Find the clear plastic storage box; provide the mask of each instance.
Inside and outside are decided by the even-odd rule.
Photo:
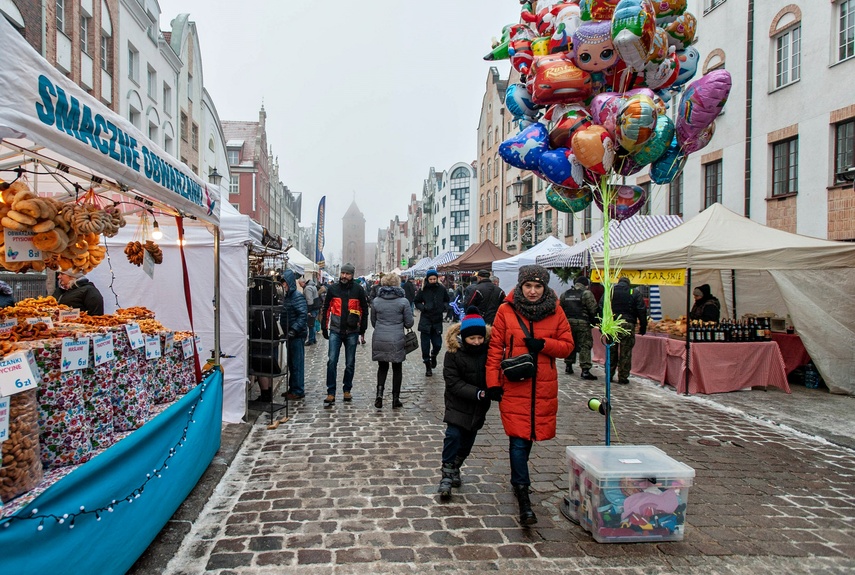
[[[669,457],[666,453],[654,446],[622,446],[571,446],[566,449],[569,466],[569,492],[567,516],[591,533],[596,541],[603,543],[678,541],[683,539],[689,488],[692,484],[695,473],[694,469]]]

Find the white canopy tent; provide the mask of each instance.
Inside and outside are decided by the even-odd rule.
[[[770,310],[782,315],[789,314],[807,350],[832,392],[854,394],[855,389],[855,302],[850,294],[855,281],[855,245],[803,236],[767,227],[735,213],[720,204],[714,204],[692,219],[677,227],[645,241],[611,251],[614,264],[624,269],[689,269],[689,279],[694,279],[697,271],[716,271],[728,275],[734,269],[733,290],[736,301],[729,302],[740,313],[755,313]],[[594,254],[597,264],[602,266],[602,254]]]
[[[139,218],[130,218],[127,226],[115,237],[105,239],[111,257],[87,275],[104,296],[105,313],[113,313],[117,307],[143,306],[155,312],[157,319],[171,330],[191,330],[184,300],[180,252],[177,243],[177,228],[173,219],[158,219],[159,226],[165,237],[158,241],[163,253],[163,263],[154,267],[154,275],[150,278],[141,268],[130,263],[122,252],[127,242],[135,240]],[[262,228],[248,216],[238,213],[229,203],[221,207],[220,229],[222,236],[220,244],[220,287],[221,301],[229,303],[220,309],[221,350],[228,356],[221,361],[224,373],[223,421],[230,423],[242,422],[246,406],[247,356],[246,348],[247,313],[246,300],[249,246],[261,246]],[[185,242],[184,247],[193,302],[194,331],[201,337],[200,357],[204,360],[214,346],[214,312],[212,304],[214,281],[211,266],[214,250],[214,237],[203,224],[185,221]]]
[[[507,293],[513,290],[517,283],[518,271],[521,266],[535,264],[539,256],[554,253],[565,249],[569,246],[553,236],[547,236],[544,240],[524,252],[511,257],[493,262],[492,273],[499,278],[499,286]],[[571,287],[561,280],[554,272],[551,276],[549,286],[559,295]]]
[[[318,266],[293,246],[285,252],[288,258],[288,266],[301,275],[318,271]]]

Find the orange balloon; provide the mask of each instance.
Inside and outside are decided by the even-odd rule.
[[[612,168],[615,154],[614,143],[609,133],[603,126],[593,125],[586,129],[575,133],[572,138],[572,149],[578,161],[586,168],[598,174],[604,174]]]

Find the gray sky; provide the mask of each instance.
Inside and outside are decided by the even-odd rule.
[[[487,62],[482,59],[504,25],[519,21],[518,0],[380,0],[270,1],[212,2],[208,0],[160,0],[162,30],[179,13],[189,13],[199,32],[205,86],[213,98],[221,120],[256,120],[263,99],[268,121],[268,141],[279,158],[281,179],[293,192],[303,192],[303,226],[315,222],[318,200],[326,194],[326,259],[341,259],[341,219],[354,196],[366,219],[366,240],[372,242],[377,230],[397,215],[404,217],[411,193],[420,196],[423,181],[433,165],[439,172],[459,161],[471,162],[477,158],[477,126],[489,67],[494,64],[506,78],[509,62]]]

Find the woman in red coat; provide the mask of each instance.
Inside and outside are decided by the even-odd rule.
[[[527,264],[519,269],[518,284],[501,305],[494,320],[487,361],[487,375],[488,397],[499,402],[501,418],[508,438],[512,485],[520,507],[520,522],[524,525],[534,524],[537,520],[530,504],[528,459],[534,441],[548,440],[555,436],[558,395],[556,360],[567,357],[574,347],[570,326],[558,303],[557,294],[548,287],[549,273],[545,267]],[[499,367],[503,357],[512,357],[530,352],[535,360],[536,369],[533,377],[520,382],[508,381]],[[521,323],[529,333],[525,333]]]

